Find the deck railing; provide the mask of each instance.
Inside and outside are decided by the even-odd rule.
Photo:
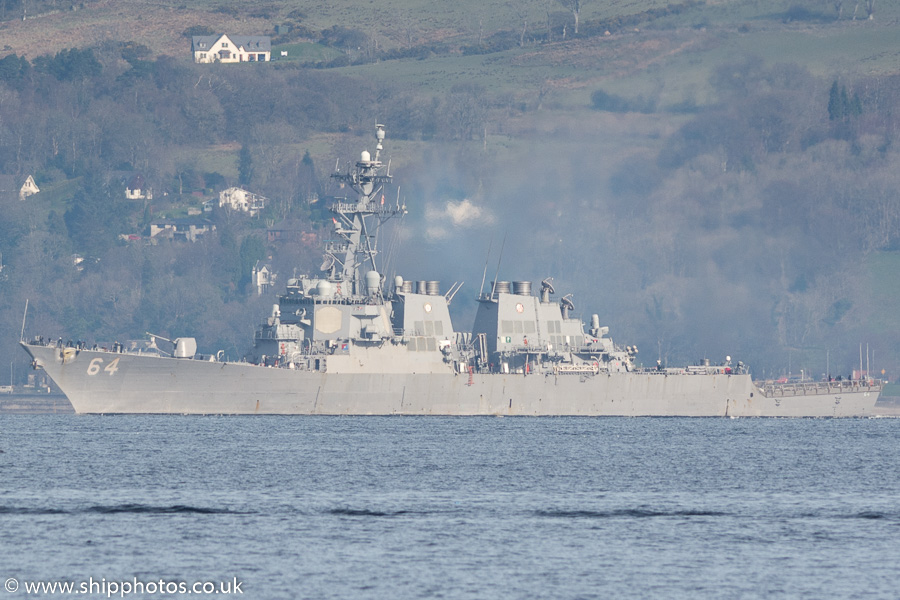
[[[757,383],[757,386],[766,397],[787,397],[809,395],[818,395],[861,392],[875,392],[881,390],[881,383],[875,380],[846,380],[842,381],[817,381],[786,383],[777,383],[771,382]]]

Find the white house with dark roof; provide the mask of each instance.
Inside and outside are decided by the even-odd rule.
[[[125,193],[127,199],[132,200],[152,200],[152,191],[148,186],[144,178],[141,174],[135,174],[126,186]]]
[[[250,62],[268,62],[271,58],[271,38],[267,36],[246,36],[222,34],[207,36],[192,36],[192,45],[191,49],[195,63],[209,63],[218,62],[227,63]]]

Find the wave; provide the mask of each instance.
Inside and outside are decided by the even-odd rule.
[[[583,510],[537,510],[532,513],[538,517],[559,518],[583,518],[594,519],[626,517],[630,518],[655,517],[713,516],[728,516],[725,512],[702,510],[673,510],[669,511],[644,509],[616,509],[603,511]]]
[[[329,509],[325,513],[334,515],[343,516],[383,517],[391,517],[411,514],[411,511],[404,510],[390,511],[381,511],[365,509],[358,509],[342,507]]]
[[[98,505],[68,509],[62,509],[50,507],[28,507],[0,506],[0,515],[36,515],[87,514],[110,514],[127,513],[150,514],[178,514],[182,513],[205,514],[250,514],[250,512],[227,509],[181,505],[158,506],[134,503],[111,505]]]
[[[537,510],[532,512],[535,516],[550,518],[592,519],[617,518],[670,517],[703,517],[752,516],[728,512],[708,510],[658,510],[639,508],[635,509],[617,509],[601,511],[587,510]],[[810,519],[830,518],[896,521],[900,520],[900,513],[877,511],[865,511],[836,514],[828,510],[823,510],[819,512],[805,512],[793,515],[787,514],[769,515],[781,519],[787,518]]]
[[[249,514],[248,511],[235,511],[237,510],[183,505],[158,506],[130,503],[117,505],[88,507],[81,512],[108,514],[123,513],[177,514],[182,513],[209,514]]]
[[[846,515],[845,518],[871,520],[896,520],[900,519],[900,514],[894,513],[888,513],[877,511],[862,511],[862,512]]]
[[[47,508],[19,507],[0,506],[0,515],[42,515],[65,514],[69,514],[70,511],[61,509]]]

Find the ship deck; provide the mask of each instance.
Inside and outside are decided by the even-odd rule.
[[[867,381],[854,380],[850,381],[817,381],[784,383],[766,382],[756,382],[758,389],[768,398],[836,394],[866,392],[880,392],[882,388],[881,384],[875,381]]]

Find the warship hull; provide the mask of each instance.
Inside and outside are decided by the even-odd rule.
[[[532,294],[532,280],[497,280],[485,291],[486,266],[477,298],[478,307],[472,329],[460,332],[452,322],[449,306],[463,282],[456,282],[443,294],[438,280],[389,277],[379,256],[379,230],[386,223],[407,214],[406,201],[386,202],[386,187],[392,183],[389,165],[381,161],[385,137],[384,125],[375,124],[375,154],[363,149],[357,162],[333,174],[338,193],[323,204],[331,214],[330,239],[324,240],[320,273],[289,278],[272,311],[255,333],[253,348],[240,363],[201,358],[194,337],[168,339],[151,334],[150,345],[114,343],[111,351],[84,341],[44,344],[42,338],[21,345],[32,356],[34,367],[45,369],[79,413],[400,415],[663,416],[710,417],[844,417],[873,415],[881,385],[869,381],[754,383],[745,364],[725,356],[725,362],[673,368],[643,369],[636,361],[638,347],[615,345],[598,314],[591,315],[589,329],[577,314],[572,293],[557,299],[552,276],[542,280],[538,294]],[[156,344],[157,338],[174,346],[168,356]]]
[[[769,391],[756,385],[748,374],[703,374],[652,372],[527,374],[409,373],[335,373],[267,367],[245,363],[217,362],[150,355],[74,349],[22,343],[37,367],[43,368],[69,399],[77,413],[368,415],[675,416],[696,417],[849,417],[874,415],[880,387],[859,381],[810,388],[785,386]]]

